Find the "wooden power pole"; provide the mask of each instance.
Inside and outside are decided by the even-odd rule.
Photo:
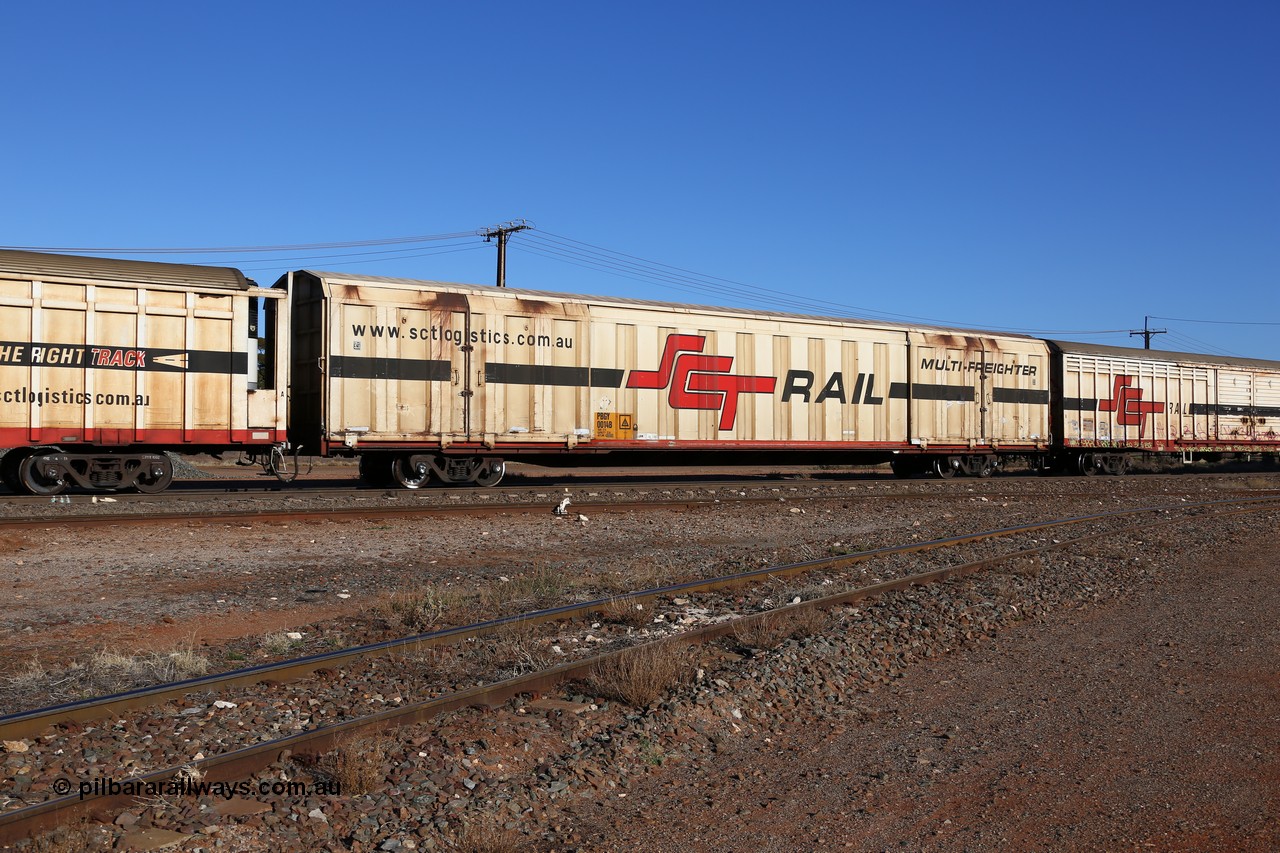
[[[534,227],[524,219],[512,221],[478,232],[487,242],[497,239],[498,251],[496,281],[496,286],[505,288],[506,252],[507,243],[510,234]]]

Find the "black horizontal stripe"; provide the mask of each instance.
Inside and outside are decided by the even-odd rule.
[[[212,351],[148,350],[149,360],[166,357],[174,358],[186,354],[188,361],[185,370],[180,366],[155,361],[154,367],[149,363],[146,369],[164,372],[192,372],[197,373],[248,374],[248,354],[244,352],[225,353]]]
[[[449,381],[451,374],[450,362],[441,360],[366,357],[361,356],[331,356],[328,364],[330,376],[336,378],[371,379],[386,379],[408,381]]]
[[[992,401],[996,403],[1012,403],[1045,404],[1049,403],[1049,391],[1043,390],[996,387],[992,389]]]
[[[1096,411],[1098,400],[1089,398],[1063,398],[1063,409],[1069,411]]]
[[[935,384],[913,383],[910,387],[910,398],[918,400],[930,400],[974,402],[974,386],[943,385]],[[896,382],[890,385],[889,397],[897,399],[907,399],[907,384]]]
[[[972,386],[914,383],[910,387],[910,398],[917,400],[975,402],[975,388]],[[1047,404],[1050,398],[1047,390],[1022,389],[997,387],[992,390],[992,402],[1013,403]],[[896,399],[907,399],[907,383],[895,382],[890,385],[889,397]]]
[[[624,371],[620,369],[590,368],[586,367],[520,364],[490,362],[485,365],[485,382],[503,384],[614,388],[621,388]]]
[[[1205,415],[1209,414],[1231,416],[1245,416],[1280,417],[1280,406],[1257,406],[1197,403],[1192,403],[1187,406],[1188,415]]]
[[[85,345],[18,341],[0,341],[0,364],[33,367],[158,372],[229,374],[248,374],[248,353],[160,348],[147,346],[107,344],[89,344]],[[126,354],[132,354],[132,364],[124,364]],[[118,353],[121,363],[111,363]]]

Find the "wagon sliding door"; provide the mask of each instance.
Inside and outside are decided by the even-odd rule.
[[[360,295],[360,289],[335,286],[331,304],[327,410],[327,432],[331,441],[350,444],[446,444],[467,439],[471,387],[468,381],[468,306],[463,295],[417,291],[409,300],[403,291],[395,293],[395,301],[348,298]]]
[[[973,436],[985,436],[986,416],[990,392],[983,393],[978,386],[983,374],[980,368],[986,359],[982,339],[925,332],[912,333],[912,356],[910,398],[913,438],[923,442],[957,446],[967,445]]]

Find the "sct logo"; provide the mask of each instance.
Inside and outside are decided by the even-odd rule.
[[[729,374],[734,357],[702,355],[706,336],[690,335],[669,335],[666,341],[659,370],[631,370],[626,387],[640,389],[660,389],[669,387],[668,401],[673,409],[719,410],[721,414],[718,427],[721,431],[732,429],[736,418],[738,395],[742,393],[773,393],[777,380],[771,376],[745,376]]]
[[[1143,390],[1136,385],[1136,377],[1125,375],[1117,375],[1114,380],[1112,400],[1099,400],[1098,409],[1103,412],[1116,412],[1116,423],[1123,426],[1139,425],[1139,438],[1143,437],[1147,415],[1161,412],[1164,407],[1163,403],[1142,401]]]

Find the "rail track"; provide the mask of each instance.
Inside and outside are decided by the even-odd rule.
[[[1077,525],[1110,524],[1148,514],[1165,515],[1134,525],[1094,531],[1075,539],[1043,542],[1001,554],[854,588],[780,608],[774,608],[683,631],[668,640],[684,642],[704,642],[732,632],[755,620],[815,607],[830,607],[967,574],[998,563],[1103,538],[1185,520],[1186,513],[1234,514],[1274,509],[1280,498],[1266,496],[1130,509],[1043,522],[754,570],[738,574],[639,591],[632,594],[532,612],[400,640],[278,663],[0,718],[0,735],[9,740],[43,732],[53,725],[85,721],[180,698],[190,692],[304,678],[315,672],[330,672],[361,660],[460,642],[495,633],[509,627],[586,617],[622,600],[630,605],[741,588],[750,584],[820,570],[838,570],[878,558],[929,551]],[[628,652],[623,649],[493,683],[482,684],[377,713],[357,717],[202,759],[193,764],[206,781],[230,781],[263,769],[285,750],[319,754],[353,733],[423,721],[441,713],[474,704],[495,705],[522,693],[548,691],[564,680],[579,677],[608,657]],[[63,796],[0,815],[0,841],[12,841],[80,814],[111,809],[126,802],[121,797],[101,796],[84,799]],[[183,771],[176,766],[136,776],[140,782],[160,783]]]
[[[79,495],[54,497],[1,496],[0,505],[29,508],[25,514],[0,517],[0,529],[19,530],[52,526],[85,527],[196,521],[250,521],[342,519],[430,515],[499,515],[552,507],[568,496],[575,512],[632,512],[649,509],[685,509],[719,503],[769,503],[784,499],[815,497],[843,497],[889,501],[920,501],[979,495],[990,499],[1106,497],[1115,494],[1110,481],[1091,489],[1051,492],[998,488],[990,480],[981,492],[972,491],[972,482],[940,481],[927,491],[842,491],[840,481],[783,479],[697,482],[612,482],[575,487],[501,487],[478,492],[473,489],[444,489],[416,491],[357,488],[251,492],[205,490],[158,495],[122,494],[115,496]],[[1252,495],[1280,492],[1280,488],[1241,487],[1224,490],[1223,494]],[[284,502],[284,506],[256,507],[242,504],[271,501]],[[191,508],[171,509],[173,503],[193,503]],[[355,502],[336,506],[327,501]],[[1001,486],[1017,480],[999,480]],[[1043,478],[1025,478],[1042,484]],[[899,481],[888,480],[883,484],[890,486]]]
[[[359,485],[354,477],[325,477],[289,484],[241,478],[178,481],[167,491],[150,494],[128,491],[95,493],[70,492],[51,497],[11,493],[0,490],[0,507],[94,506],[177,503],[227,500],[338,499],[386,496],[420,501],[462,499],[504,500],[538,492],[591,491],[736,489],[787,486],[831,487],[843,484],[928,487],[940,492],[946,488],[969,488],[980,482],[987,485],[1044,482],[1045,477],[1037,474],[1003,473],[989,480],[899,479],[888,473],[863,471],[818,473],[704,474],[672,478],[642,474],[619,478],[600,475],[573,477],[529,477],[518,483],[485,488],[438,486],[414,490]],[[1277,474],[1272,469],[1253,472],[1194,472],[1134,474],[1119,481],[1093,481],[1107,484],[1126,482],[1186,481],[1187,477],[1198,478],[1246,479]]]

